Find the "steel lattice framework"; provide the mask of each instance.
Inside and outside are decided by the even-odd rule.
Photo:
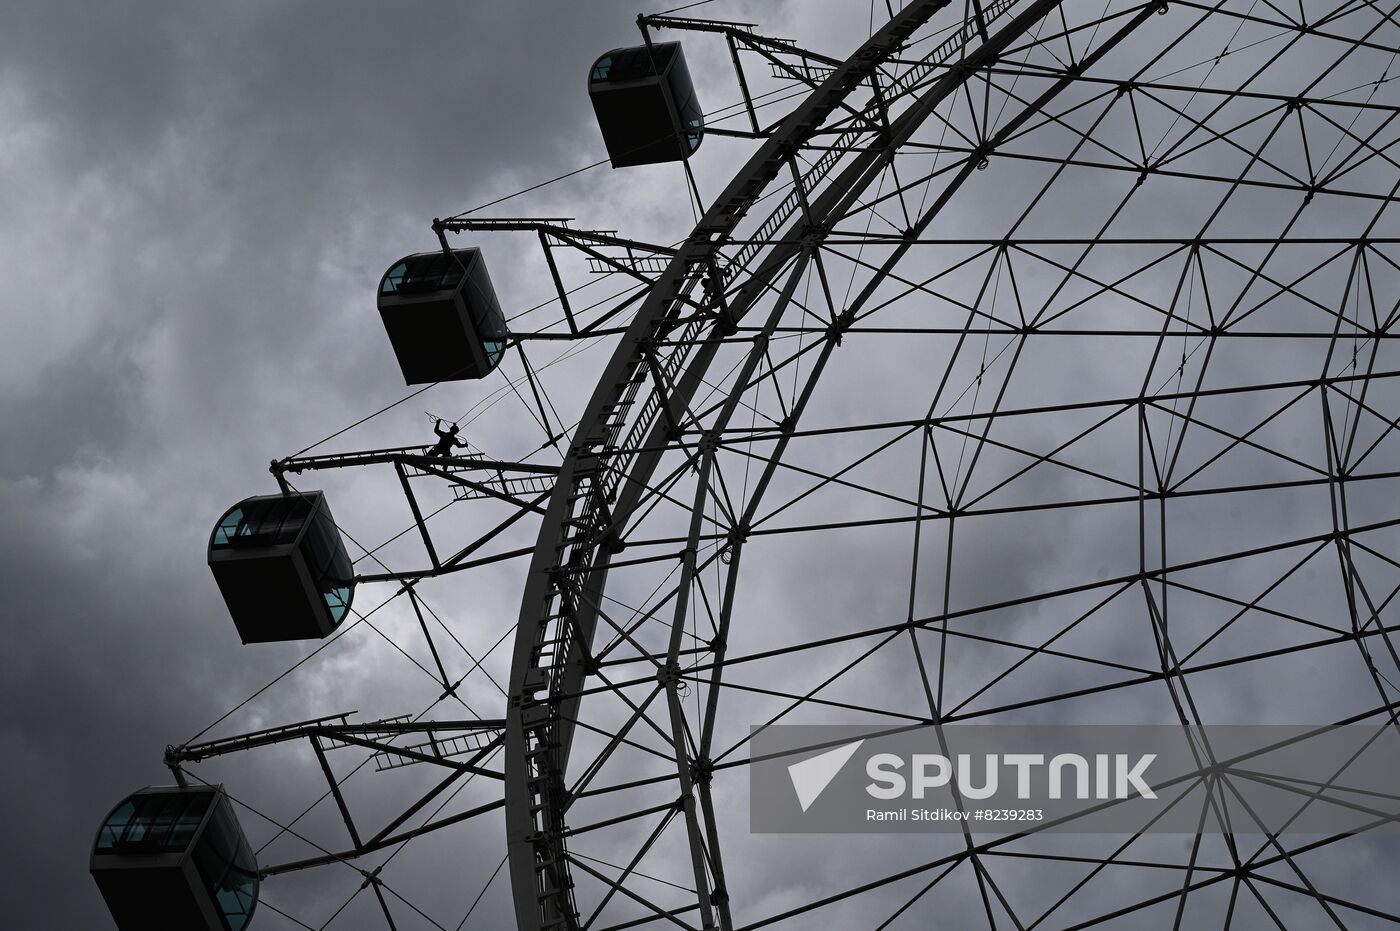
[[[523,387],[558,462],[429,457],[418,447],[282,459],[272,467],[284,487],[304,471],[390,464],[407,497],[430,564],[361,575],[396,584],[434,645],[419,589],[426,579],[529,556],[500,720],[324,719],[167,751],[176,772],[206,757],[307,738],[353,841],[350,849],[265,868],[269,874],[352,860],[500,808],[516,922],[521,929],[853,927],[1058,927],[1359,927],[1400,921],[1400,900],[1382,884],[1351,881],[1378,849],[1367,836],[1253,837],[1242,826],[1186,842],[1149,836],[952,835],[841,855],[746,833],[750,725],[831,721],[904,725],[1061,721],[1398,723],[1395,599],[1400,592],[1400,253],[1397,70],[1400,7],[1367,1],[1339,3],[913,0],[841,59],[762,35],[754,25],[663,15],[638,18],[644,34],[675,29],[723,37],[736,70],[744,129],[713,119],[706,132],[752,140],[752,153],[679,244],[657,246],[556,218],[453,217],[434,222],[437,235],[533,232],[543,248],[562,318],[514,335]],[[405,761],[447,767],[447,778],[372,837],[361,837],[325,752],[352,745],[384,769]],[[558,340],[611,342],[613,351],[572,429],[524,349]],[[470,544],[441,555],[413,488],[445,480],[458,501],[491,499],[514,510]],[[503,781],[504,801],[435,819],[418,816],[473,774]],[[560,249],[587,263],[584,273],[628,284],[614,299],[579,308]],[[740,61],[758,58],[793,102],[778,118]],[[451,701],[467,673],[454,677],[433,645],[431,676]],[[535,545],[491,549],[525,519],[539,522]],[[1208,745],[1201,759],[1201,786],[1229,792]],[[379,869],[363,873],[391,927],[395,920]]]

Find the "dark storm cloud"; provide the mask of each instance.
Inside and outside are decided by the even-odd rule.
[[[159,766],[161,746],[189,736],[290,662],[288,651],[239,651],[200,554],[209,523],[231,500],[266,488],[266,462],[403,394],[366,294],[390,259],[431,245],[428,221],[595,160],[599,153],[580,77],[593,55],[635,36],[629,3],[377,3],[229,4],[36,2],[9,5],[0,16],[0,262],[6,282],[0,360],[0,561],[0,605],[8,640],[0,658],[5,803],[5,924],[15,928],[98,928],[105,913],[86,874],[86,849],[98,818],[123,791],[168,778]],[[306,712],[288,699],[288,717]]]
[[[368,296],[378,274],[397,255],[432,246],[427,221],[595,161],[601,154],[580,79],[596,52],[633,40],[636,3],[311,4],[31,3],[0,17],[0,264],[7,281],[0,359],[0,515],[0,608],[11,637],[0,657],[0,700],[5,701],[6,900],[16,928],[102,928],[102,908],[85,874],[85,848],[103,809],[129,788],[163,780],[159,748],[193,733],[287,666],[296,649],[240,650],[202,562],[205,533],[219,511],[246,493],[270,491],[265,464],[404,394]],[[800,636],[803,624],[849,630],[853,618],[885,623],[903,618],[904,531],[864,538],[847,554],[824,539],[779,547],[739,595],[776,641]],[[732,873],[752,915],[767,915],[844,885],[850,861],[875,874],[932,854],[935,844],[853,840],[844,855],[743,834],[744,791],[731,780],[723,836],[733,839]],[[361,628],[316,671],[255,705],[237,723],[249,727],[373,704],[400,712],[425,706],[425,679]],[[955,602],[987,603],[1003,588],[1038,585],[1058,571],[1108,576],[1122,537],[1101,520],[1075,528],[1081,546],[1053,554],[1056,527],[1006,543],[1005,532],[960,531],[973,565],[956,580]],[[588,188],[548,189],[531,201],[667,242],[679,238],[691,218],[672,174],[590,173]],[[461,911],[503,852],[498,823],[418,844],[439,868],[387,878],[438,917]],[[894,353],[864,364],[843,358],[823,386],[851,405],[847,421],[871,415],[871,394],[900,416],[922,416],[928,388],[912,401],[898,389],[917,362]],[[832,15],[725,4],[723,15],[758,21],[839,55],[866,24],[841,18],[857,5],[832,4]],[[275,814],[295,813],[307,796],[308,761],[284,755],[227,769]],[[1022,362],[1017,385],[1068,387],[1077,365],[1091,397],[1142,360],[1101,363],[1084,347],[1078,360],[1047,352]],[[472,577],[468,629],[489,644],[519,604],[513,575]],[[496,286],[523,307],[549,294],[537,254],[489,243]],[[382,498],[360,485],[336,500],[336,514],[366,539],[380,539],[402,522],[374,512]],[[702,191],[712,195],[734,169],[739,143],[715,137],[696,167]],[[348,449],[423,440],[417,408],[355,436]],[[873,686],[898,673],[901,698],[920,704],[906,655],[883,653],[859,672]],[[295,904],[320,917],[333,911],[344,874],[308,881]],[[997,165],[981,182],[1011,203],[1025,199],[1029,173]],[[413,404],[453,416],[500,386],[472,387]],[[936,906],[951,921],[978,909],[964,882],[955,882]],[[721,44],[687,46],[698,76],[727,67]],[[1016,490],[1032,500],[1068,493],[1041,469]],[[878,465],[864,479],[906,494],[911,473]],[[407,618],[390,610],[375,619],[413,649]],[[535,434],[520,411],[487,441]],[[757,703],[726,706],[736,732],[751,724]],[[474,681],[468,700],[488,714],[500,697]],[[833,442],[810,454],[815,468],[844,464]],[[918,614],[936,611],[943,592],[933,583],[919,593]],[[1105,655],[1147,643],[1141,627],[1129,640],[1099,644]],[[1030,612],[1005,618],[1033,640],[1039,619]],[[603,361],[597,352],[575,374],[585,391]],[[374,927],[371,913],[349,912],[336,927]],[[663,864],[684,880],[685,853],[676,845]],[[968,211],[952,210],[946,222],[967,232]],[[1053,446],[1049,424],[1027,447]],[[859,920],[849,911],[828,919],[836,928]],[[972,686],[993,672],[968,664]],[[817,662],[786,684],[824,672]],[[288,903],[280,882],[269,899]]]

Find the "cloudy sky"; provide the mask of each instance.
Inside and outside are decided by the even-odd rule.
[[[11,641],[0,654],[6,826],[4,895],[8,923],[15,928],[97,928],[106,914],[86,871],[86,847],[102,813],[128,789],[168,780],[159,763],[164,744],[188,738],[289,662],[288,652],[242,653],[203,562],[203,542],[213,520],[233,500],[272,490],[265,465],[405,394],[372,304],[373,286],[390,260],[431,246],[430,221],[601,158],[581,77],[596,53],[635,39],[631,3],[186,4],[156,0],[95,5],[63,2],[8,3],[0,16],[0,261],[9,284],[0,349],[0,505],[4,572],[0,608]],[[383,440],[422,442],[429,427],[420,406]],[[437,400],[434,412],[453,417],[479,399],[468,391]]]
[[[6,830],[4,904],[15,928],[103,928],[105,911],[85,869],[96,822],[129,789],[167,781],[160,751],[199,733],[310,650],[299,645],[241,648],[203,562],[209,526],[232,501],[273,490],[267,461],[304,448],[406,395],[372,304],[373,286],[394,258],[434,246],[428,223],[603,159],[581,77],[598,52],[636,40],[632,1],[404,3],[86,3],[30,0],[0,12],[0,264],[7,282],[0,359],[0,614],[10,637],[0,656]],[[235,713],[217,734],[353,709],[365,717],[423,710],[441,691],[419,667],[431,662],[400,599],[377,616],[383,635],[360,631]],[[849,617],[898,618],[905,608],[872,578],[908,557],[903,530],[770,556],[767,581],[744,592],[749,615],[849,629]],[[1009,533],[968,531],[956,599],[985,604],[1020,583],[1045,587],[1113,573],[1124,556],[1114,517],[1074,528],[1083,547],[1062,547],[1065,523],[1019,524]],[[578,217],[581,224],[665,243],[683,238],[692,220],[680,173],[662,165],[632,173],[596,169],[487,212]],[[526,457],[540,444],[527,404],[495,383],[447,385],[406,402],[325,448],[359,449],[427,442],[431,416],[483,411],[466,435],[493,456]],[[490,653],[518,614],[520,573],[509,563],[425,594],[461,641],[443,649],[456,670],[489,653],[452,715],[498,715],[509,647]],[[395,888],[439,918],[464,913],[501,860],[500,823],[487,819],[475,830],[419,845],[417,867],[386,874]],[[868,347],[833,378],[825,410],[830,421],[923,416],[931,388],[901,398],[899,383],[922,362],[908,346],[899,365]],[[720,1],[712,9],[839,55],[866,26],[866,4]],[[1116,396],[1142,374],[1143,362],[1086,342],[1074,352],[1031,354],[1018,390]],[[207,772],[284,820],[317,796],[315,769],[305,756],[274,752]],[[387,540],[403,527],[406,513],[392,477],[325,476],[337,517],[364,542]],[[765,912],[811,896],[831,876],[818,855],[758,839],[747,855],[776,865],[747,877]],[[547,299],[551,291],[533,239],[498,236],[482,243],[508,313]],[[356,874],[269,882],[266,900],[320,925],[359,885]],[[558,418],[570,425],[607,351],[596,347],[550,367]],[[733,100],[722,43],[687,46],[704,100]],[[712,136],[697,166],[701,191],[711,195],[742,159],[745,145]],[[1322,515],[1268,507],[1246,525],[1262,537],[1303,535]],[[1244,381],[1286,377],[1310,352],[1234,358]],[[358,801],[377,813],[424,776],[388,774],[381,782],[357,780]],[[1017,203],[1032,182],[990,171],[977,190],[984,203]],[[1279,229],[1269,207],[1246,200],[1221,222],[1244,232]],[[1140,222],[1198,224],[1189,205],[1163,191]],[[793,456],[815,470],[839,467],[862,453],[834,442]],[[1233,513],[1199,518],[1217,551],[1244,545]],[[507,912],[499,878],[468,927],[493,927]],[[1217,701],[1247,715],[1267,694],[1218,685]],[[376,910],[364,895],[332,927],[379,927]],[[1039,473],[1026,494],[1046,500],[1071,493]],[[1063,425],[1026,427],[1025,444],[1052,446]],[[869,501],[826,498],[825,513],[869,513]],[[1097,648],[1118,657],[1151,641],[1117,645],[1106,627]],[[383,554],[399,566],[421,559],[407,540]],[[855,843],[870,864],[895,855],[866,838]],[[313,852],[284,840],[270,854],[293,858]],[[864,682],[888,681],[892,665],[873,663]],[[919,703],[907,677],[889,701]],[[749,648],[785,639],[773,628],[757,631]],[[537,368],[569,352],[547,347],[531,357]],[[937,588],[921,593],[920,613],[936,610]],[[872,485],[899,474],[895,467],[865,473]],[[259,927],[296,927],[266,910]],[[761,713],[758,703],[731,723],[742,729]],[[1373,515],[1392,516],[1393,504],[1367,502]],[[361,594],[363,612],[391,594]],[[250,834],[265,841],[268,827],[248,818]],[[1034,636],[1035,616],[1011,618]],[[333,838],[336,823],[309,821]]]
[[[241,650],[203,561],[208,527],[233,500],[273,490],[266,465],[406,395],[373,307],[373,287],[392,259],[433,246],[429,222],[603,159],[582,77],[598,52],[636,41],[631,2],[190,4],[152,0],[137,3],[19,2],[0,11],[0,261],[8,285],[0,349],[0,512],[3,516],[0,614],[11,637],[0,655],[6,825],[4,896],[8,921],[18,928],[101,927],[105,910],[86,872],[86,850],[97,821],[128,789],[167,781],[161,748],[195,734],[296,659],[298,647]],[[683,236],[688,210],[671,173],[611,180],[605,177],[528,205],[532,214],[565,215],[639,236]],[[408,406],[378,432],[360,433],[349,448],[426,442],[431,413],[453,418],[488,396],[487,387],[457,385]],[[241,723],[250,726],[366,706],[363,683],[343,683],[330,695],[284,692]],[[511,267],[534,243],[507,239],[488,247],[499,291],[518,308],[545,296],[539,264],[512,282]],[[478,638],[489,647],[515,618],[519,579],[503,571]],[[762,15],[813,38],[842,25],[771,3]],[[401,514],[382,515],[371,501],[365,519],[401,530]],[[519,407],[501,420],[507,446]],[[745,4],[730,3],[725,14],[744,19]]]

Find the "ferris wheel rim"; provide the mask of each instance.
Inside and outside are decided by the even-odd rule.
[[[690,806],[685,809],[691,829],[691,861],[696,870],[696,883],[699,900],[698,906],[705,924],[707,928],[713,925],[708,908],[713,904],[721,913],[721,925],[728,926],[723,920],[723,912],[727,897],[727,893],[723,886],[722,874],[716,870],[716,886],[707,886],[705,868],[702,862],[705,851],[699,849],[695,836],[694,822],[694,805],[687,774],[680,765],[685,752],[678,735],[674,742],[679,770],[674,778],[679,781],[682,788],[682,804]],[[531,915],[525,914],[531,909],[537,909],[543,897],[537,895],[539,888],[536,875],[526,874],[522,868],[517,874],[517,860],[512,859],[512,879],[516,894],[517,915],[527,915],[521,919],[521,927],[542,927],[538,913]],[[596,593],[603,591],[611,561],[611,551],[610,544],[615,543],[604,535],[595,540],[594,556],[585,568],[588,581],[596,584],[596,591],[593,587],[586,590]],[[696,494],[697,505],[690,510],[692,518],[692,528],[688,538],[688,552],[682,555],[682,561],[689,560],[689,564],[693,566],[696,535],[695,527],[699,519],[700,505],[705,499],[707,482],[704,462],[702,461],[700,478],[697,483]],[[662,426],[659,420],[654,420],[639,434],[634,429],[633,434],[639,442],[634,443],[630,442],[624,445],[643,449],[656,448],[667,444],[651,442],[655,437],[662,436]],[[674,287],[682,280],[687,280],[694,287],[695,279],[685,279],[686,263],[679,258],[668,267],[667,272],[658,288]],[[627,472],[627,480],[613,486],[614,491],[620,486],[625,495],[629,489],[635,496],[640,495],[650,473],[643,467],[640,480],[634,480],[631,472]],[[1148,3],[1128,11],[1137,14],[1137,18],[1127,27],[1129,31],[1152,14],[1162,12],[1165,5],[1156,3]],[[626,339],[614,358],[614,363],[619,370],[627,363],[634,361],[637,354],[635,341],[630,347]],[[568,879],[568,864],[563,852],[561,833],[560,847],[561,855],[556,859],[562,866],[561,874],[565,881],[553,892],[566,896],[571,895],[572,884]],[[512,847],[512,856],[521,853],[520,861],[524,862],[524,854],[535,855],[524,848],[524,843],[530,840],[530,835],[522,835],[519,831],[512,829],[511,837]],[[570,451],[571,458],[577,456],[579,460],[589,462],[586,469],[598,469],[597,460],[592,457],[593,447],[580,445]],[[512,683],[512,700],[515,705],[526,705],[530,700],[530,693],[522,688],[517,690],[516,686],[521,683],[513,666]],[[635,392],[635,380],[622,383],[615,380],[608,386],[606,375],[595,394],[595,401],[599,401],[606,387],[619,393],[627,390],[627,385],[632,385]],[[1067,74],[1061,79],[1064,85],[1074,81],[1088,66],[1094,64],[1092,56],[1081,61],[1075,62],[1073,68],[1066,69],[1072,73]],[[572,901],[568,900],[554,915],[568,927],[573,920]],[[554,802],[560,819],[559,826],[563,826],[563,813],[571,800],[566,793],[561,793]],[[526,603],[522,610],[521,622],[523,627],[532,621],[538,623],[539,611],[532,616],[528,612],[529,597],[527,593]],[[563,667],[565,672],[574,675],[575,684],[580,681],[586,672],[580,663],[574,663],[574,667]],[[1033,10],[1048,12],[1059,6],[1060,3],[1028,4],[1023,13]],[[758,267],[772,269],[776,280],[776,273],[785,269],[781,262],[769,266],[768,261],[778,250],[773,250]],[[690,359],[684,372],[665,373],[681,379],[690,374],[689,365],[695,362]],[[552,519],[557,522],[567,522],[569,513],[562,511],[554,514]],[[1164,681],[1175,699],[1177,686],[1175,680],[1169,678]],[[980,153],[975,150],[967,155],[970,169]],[[677,621],[672,624],[673,636],[678,628],[682,610],[678,608],[676,614]],[[517,722],[516,745],[517,750],[521,748],[521,727]],[[592,442],[593,438],[589,431],[581,430],[580,434],[586,442]],[[667,694],[672,706],[672,719],[674,724],[677,714],[674,709],[674,696]],[[716,677],[721,673],[723,662],[717,660],[714,664]],[[590,402],[590,411],[595,414],[605,409]],[[710,246],[709,235],[701,235],[702,246]],[[672,670],[664,669],[658,671],[658,676],[675,674]],[[1027,112],[1046,98],[1039,98],[1032,104],[1027,105]],[[765,328],[760,328],[760,338],[770,332]],[[762,287],[772,287],[774,283],[764,280]],[[674,643],[668,658],[673,660],[675,652]],[[567,694],[578,691],[574,688],[562,690]],[[702,780],[698,791],[705,792],[704,781]],[[657,318],[647,320],[648,325],[656,323]],[[562,715],[566,721],[571,720],[572,715]],[[721,320],[714,324],[717,328],[725,322]],[[791,237],[785,236],[777,241],[782,242],[787,240]],[[542,531],[541,540],[544,541],[547,532]],[[508,794],[513,790],[509,782],[507,788]],[[797,180],[797,189],[801,190],[801,181]],[[659,387],[665,378],[657,378]],[[522,888],[530,894],[522,896]],[[656,305],[649,304],[652,310],[656,311]],[[551,519],[546,518],[546,526],[550,525]],[[734,399],[732,395],[728,397],[731,405]],[[1282,241],[1284,237],[1280,236],[1274,241]],[[569,491],[575,490],[576,486],[569,486]],[[516,656],[518,661],[521,655],[518,650]],[[883,267],[879,275],[883,276],[885,272]],[[627,509],[621,506],[620,510],[625,513]],[[699,370],[703,374],[704,362]],[[744,379],[740,378],[737,384],[742,384]],[[1253,390],[1242,387],[1238,390]],[[664,389],[658,387],[658,394]],[[629,330],[629,340],[633,336]],[[508,802],[507,811],[512,806]],[[538,840],[538,832],[533,837]],[[594,874],[599,878],[604,878],[599,874]],[[689,397],[682,392],[682,397]],[[1334,332],[1333,341],[1337,338]],[[737,557],[733,562],[737,565]],[[706,344],[706,349],[712,344]],[[615,367],[610,364],[610,370]],[[712,696],[716,690],[712,690]],[[566,726],[571,728],[572,724]]]
[[[598,470],[598,429],[636,380],[628,371],[635,362],[638,346],[666,322],[663,313],[683,286],[692,289],[700,284],[690,270],[715,254],[719,239],[735,228],[788,160],[783,156],[800,144],[791,137],[812,136],[824,123],[812,111],[832,112],[878,65],[897,55],[903,42],[952,0],[917,0],[896,14],[858,49],[771,134],[718,197],[653,286],[599,380],[570,445],[541,528],[526,583],[512,662],[505,745],[505,807],[511,883],[519,928],[545,928],[544,921],[559,920],[571,927],[576,918],[562,837],[554,841],[559,851],[550,857],[553,876],[542,881],[537,846],[544,838],[531,811],[531,768],[526,742],[526,709],[531,707],[536,684],[527,681],[545,633],[552,580],[559,574],[555,556],[571,519],[568,502]],[[1004,30],[976,50],[991,59],[1011,41],[1058,6],[1061,0],[1034,0],[1019,10]],[[545,806],[563,809],[568,801],[561,791],[574,715],[559,713],[557,723],[565,732],[562,757],[552,760],[555,797]],[[606,583],[613,539],[595,540],[587,571],[589,583]],[[865,170],[864,184],[859,184],[861,171],[851,172],[854,187],[833,181],[826,194],[858,196],[881,172],[880,164]],[[562,678],[575,684],[562,692],[573,693],[585,674],[580,664],[560,662],[550,671],[549,682]],[[977,35],[969,21],[942,46],[959,52]],[[1019,0],[1000,0],[988,6],[988,17],[1005,15]],[[726,905],[722,887],[698,903],[706,916],[711,904]],[[774,262],[771,252],[760,267],[782,272],[789,259]],[[620,493],[645,487],[629,473]],[[942,99],[936,86],[917,96],[919,104],[932,95]],[[563,827],[562,811],[546,813],[546,818],[558,817],[556,833]],[[1139,20],[1157,9],[1153,4],[1143,7]],[[563,907],[542,905],[551,894]],[[733,322],[721,319],[708,324],[717,329]],[[697,864],[697,882],[703,884],[703,872]],[[956,73],[949,83],[955,87],[961,80]],[[576,708],[579,698],[566,699]]]

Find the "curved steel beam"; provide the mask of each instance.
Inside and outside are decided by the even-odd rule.
[[[563,780],[581,684],[589,670],[589,649],[597,616],[588,606],[597,603],[609,568],[609,536],[633,510],[656,458],[625,464],[630,482],[620,489],[619,470],[607,460],[638,390],[649,374],[649,345],[671,327],[723,243],[750,206],[838,105],[948,0],[913,2],[850,57],[777,129],[718,198],[647,297],[604,372],[572,444],[548,508],[526,584],[513,659],[506,737],[506,817],[513,892],[519,928],[576,927],[577,916],[564,838],[564,816],[570,801]],[[808,210],[808,216],[837,215],[882,171],[887,146],[864,149]],[[687,790],[677,804],[686,815],[700,890],[699,905],[703,927],[715,928],[714,905],[729,926],[721,877],[711,889],[701,859],[699,826],[693,797]],[[966,79],[970,69],[958,69],[938,81],[890,128],[893,145],[908,137],[950,91]],[[792,236],[791,242],[770,252],[731,310],[737,320],[804,247]],[[988,61],[1059,4],[1057,0],[1038,0],[973,54]],[[682,398],[694,392],[715,348],[707,343],[687,368],[677,391]],[[632,431],[664,429],[656,419],[661,401],[639,413]],[[691,322],[697,333],[709,320]],[[678,369],[683,352],[673,356]]]

